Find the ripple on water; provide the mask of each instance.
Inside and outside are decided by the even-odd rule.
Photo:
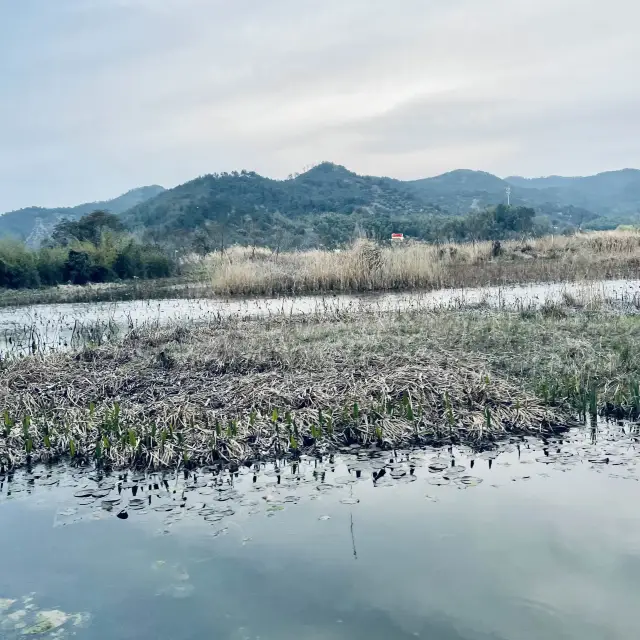
[[[433,477],[428,479],[428,483],[431,485],[436,486],[444,486],[448,485],[452,482],[449,478],[441,477]]]
[[[478,477],[470,476],[461,476],[455,481],[460,485],[467,487],[477,486],[483,482],[483,479]]]
[[[428,470],[433,473],[438,473],[444,471],[448,469],[450,465],[447,461],[440,459],[431,461],[428,466]]]
[[[340,476],[334,480],[335,484],[340,485],[344,485],[353,484],[357,482],[358,482],[358,478],[355,476]]]

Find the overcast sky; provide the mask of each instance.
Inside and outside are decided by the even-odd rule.
[[[457,168],[481,169],[500,175],[582,174],[640,165],[640,2],[636,0],[0,0],[0,211],[32,205],[69,205],[109,198],[136,186],[157,183],[169,188],[204,173],[246,168],[279,178],[325,159],[362,173],[415,179]]]

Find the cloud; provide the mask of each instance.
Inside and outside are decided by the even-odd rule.
[[[0,210],[26,204],[72,204],[81,200],[108,197],[142,183],[176,184],[204,172],[244,167],[280,177],[320,159],[331,159],[363,172],[413,177],[466,165],[501,173],[577,173],[639,163],[638,120],[632,115],[640,100],[640,87],[633,81],[640,45],[635,33],[640,7],[632,0],[540,0],[534,4],[526,0],[270,0],[83,0],[25,0],[10,7],[0,26]]]

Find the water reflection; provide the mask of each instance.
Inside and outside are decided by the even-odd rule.
[[[456,446],[439,450],[389,451],[351,447],[331,457],[288,460],[232,469],[218,467],[168,474],[127,473],[103,474],[90,470],[40,467],[0,478],[0,621],[3,637],[21,637],[21,599],[35,590],[38,611],[83,611],[91,615],[91,625],[70,629],[68,622],[59,626],[80,638],[431,638],[451,640],[574,638],[583,640],[633,638],[640,563],[640,517],[635,506],[640,493],[638,466],[639,440],[637,426],[613,423],[571,431],[561,438],[516,440],[497,450],[478,452]],[[38,617],[29,613],[32,627]]]
[[[375,312],[443,308],[455,308],[478,305],[490,308],[507,308],[520,310],[537,308],[546,303],[562,301],[566,295],[583,303],[598,299],[635,313],[640,306],[640,280],[609,280],[590,282],[536,284],[377,294],[305,296],[249,299],[190,299],[140,300],[102,303],[48,304],[23,307],[0,309],[0,352],[23,353],[70,347],[88,341],[98,343],[115,339],[122,332],[146,324],[161,325],[176,321],[207,323],[230,317],[240,320],[258,317]]]
[[[367,484],[374,488],[393,487],[420,481],[436,487],[467,489],[479,486],[486,478],[495,487],[504,481],[504,473],[490,474],[495,464],[504,469],[533,469],[523,474],[510,477],[512,482],[530,478],[534,472],[543,478],[549,475],[541,466],[562,472],[586,463],[595,471],[605,471],[611,477],[637,481],[636,467],[640,433],[637,425],[620,421],[571,431],[565,437],[550,439],[524,438],[507,443],[495,449],[478,453],[466,447],[452,446],[438,450],[384,451],[375,446],[352,445],[337,455],[288,459],[229,468],[222,465],[172,473],[116,472],[70,468],[63,465],[38,468],[0,475],[0,503],[58,487],[69,498],[64,507],[57,512],[53,526],[64,526],[88,519],[97,520],[113,516],[124,520],[134,513],[137,517],[162,514],[163,531],[184,518],[200,517],[206,522],[217,524],[243,510],[249,515],[264,512],[269,516],[303,500],[315,500],[321,495],[338,495],[340,504],[355,505],[360,502],[356,485]]]

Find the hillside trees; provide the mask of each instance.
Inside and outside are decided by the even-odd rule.
[[[0,242],[0,287],[16,289],[56,285],[66,283],[82,285],[90,282],[99,283],[135,278],[159,278],[169,276],[176,272],[176,263],[167,253],[157,246],[139,243],[127,233],[118,217],[104,211],[95,211],[77,220],[63,220],[56,225],[49,240],[38,250],[30,250],[21,242],[7,240]]]

